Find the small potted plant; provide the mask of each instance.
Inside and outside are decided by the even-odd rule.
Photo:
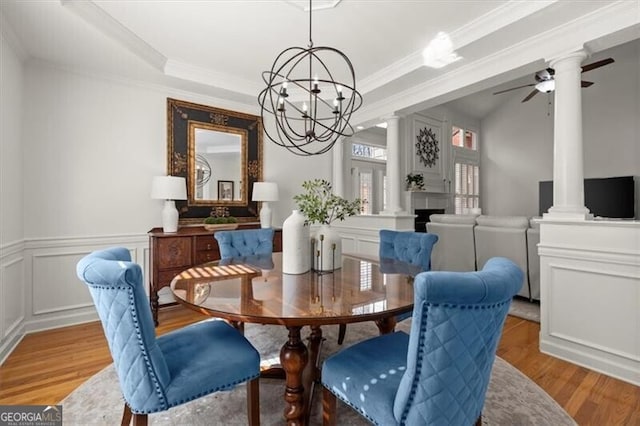
[[[424,190],[424,178],[422,174],[416,173],[408,173],[405,180],[407,190],[412,191]]]
[[[210,231],[219,230],[229,230],[236,229],[238,225],[235,217],[229,215],[228,208],[224,207],[215,207],[211,212],[209,217],[205,218],[203,222],[205,229]]]

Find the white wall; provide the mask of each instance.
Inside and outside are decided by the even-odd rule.
[[[523,93],[517,92],[506,98],[504,104],[481,121],[481,192],[483,213],[497,215],[517,215],[536,216],[538,212],[538,181],[553,179],[553,105],[548,106],[548,95],[539,94],[529,102],[521,103],[522,98],[529,93],[523,89]],[[638,42],[632,42],[607,51],[616,62],[605,67],[584,74],[583,79],[595,82],[593,86],[582,90],[583,108],[584,177],[604,177],[640,174],[640,131],[638,122],[640,115],[640,58]],[[603,57],[584,60],[587,64]]]
[[[23,150],[21,138],[21,131],[23,96],[23,65],[20,57],[3,31],[0,35],[0,241],[0,363],[4,355],[15,345],[22,334],[22,324],[25,313],[25,265],[23,253],[24,244],[23,195],[22,179],[23,169]]]
[[[2,198],[0,205],[0,246],[13,242],[20,241],[24,238],[22,173],[22,162],[23,150],[21,140],[21,129],[23,98],[23,66],[19,57],[3,33],[0,33],[0,159],[0,191]]]
[[[88,293],[75,274],[75,265],[81,257],[95,249],[118,245],[130,248],[133,260],[148,270],[148,230],[161,224],[162,201],[150,199],[150,183],[153,176],[166,174],[166,98],[170,97],[258,115],[258,105],[248,106],[162,87],[67,70],[37,61],[30,61],[23,67],[2,38],[2,88],[1,222],[0,245],[2,249],[0,313],[0,361],[22,333],[86,321],[95,318],[95,311]],[[279,183],[281,201],[272,204],[275,226],[281,225],[294,207],[292,196],[300,192],[302,180],[317,178],[331,179],[331,154],[309,158],[295,156],[264,138],[264,179]]]

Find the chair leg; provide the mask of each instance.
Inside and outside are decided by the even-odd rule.
[[[260,426],[260,409],[259,386],[259,378],[256,378],[247,382],[247,396],[248,418],[248,422],[250,426]]]
[[[336,396],[330,391],[325,387],[323,387],[323,426],[336,426],[337,419],[336,416]]]
[[[477,419],[475,423],[475,426],[482,426],[482,415],[480,414]]]
[[[130,407],[125,403],[121,422],[121,426],[129,426],[131,422],[132,414]]]
[[[343,342],[345,337],[346,331],[346,324],[340,324],[339,327],[338,344],[341,345],[342,345]]]
[[[133,426],[147,426],[148,422],[148,415],[146,414],[133,414]]]

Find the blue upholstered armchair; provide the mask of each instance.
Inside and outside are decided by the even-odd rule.
[[[438,236],[434,234],[413,232],[411,231],[396,231],[383,229],[379,231],[379,254],[381,271],[385,273],[384,269],[385,263],[389,260],[393,261],[398,260],[419,267],[421,271],[429,271],[431,268],[431,254],[433,247],[438,240]],[[342,324],[339,328],[338,344],[342,344],[346,334],[346,325]],[[411,316],[410,311],[408,313],[396,316],[396,321],[401,321]]]
[[[88,285],[104,329],[125,401],[122,424],[129,424],[133,413],[134,424],[147,424],[147,414],[162,411],[217,391],[230,389],[240,383],[247,382],[247,399],[249,423],[259,425],[259,355],[255,348],[235,329],[223,321],[209,320],[191,325],[156,338],[148,297],[143,287],[141,267],[131,261],[129,250],[123,248],[113,248],[91,253],[79,261],[77,268],[77,276]]]
[[[219,246],[221,259],[224,259],[233,257],[237,257],[257,255],[271,254],[273,250],[273,240],[274,232],[273,228],[264,228],[260,229],[254,229],[230,231],[219,231],[214,234]]]
[[[327,359],[322,369],[324,425],[335,425],[336,397],[345,402],[373,423],[379,425],[466,425],[479,424],[497,346],[512,298],[522,287],[523,273],[512,261],[505,258],[493,258],[487,262],[483,270],[478,272],[426,272],[418,274],[414,282],[414,308],[410,335],[400,332],[375,337],[345,349]]]

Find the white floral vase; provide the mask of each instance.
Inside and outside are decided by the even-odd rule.
[[[282,231],[282,272],[286,274],[301,274],[310,270],[310,257],[309,242],[310,240],[309,227],[305,225],[306,217],[297,210],[293,210],[292,214],[284,221]]]
[[[337,231],[329,225],[321,225],[315,234],[312,240],[313,252],[313,258],[312,262],[316,271],[332,271],[341,267],[342,262],[341,245],[341,238]]]

